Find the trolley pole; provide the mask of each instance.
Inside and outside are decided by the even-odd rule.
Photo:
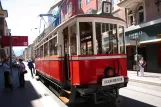
[[[9,33],[10,39],[10,71],[12,77],[12,41],[11,32]]]

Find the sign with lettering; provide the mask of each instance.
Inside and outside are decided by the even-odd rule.
[[[28,36],[11,36],[12,38],[12,46],[28,46]],[[3,47],[10,46],[10,36],[2,36],[2,45]]]

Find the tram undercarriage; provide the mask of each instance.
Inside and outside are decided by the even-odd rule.
[[[125,79],[124,83],[112,85],[110,86],[105,86],[103,87],[99,84],[93,85],[73,86],[67,89],[63,89],[62,84],[58,84],[54,81],[44,75],[38,71],[37,70],[36,74],[40,79],[55,95],[59,97],[59,99],[63,101],[65,104],[70,105],[82,103],[85,103],[89,101],[89,100],[94,102],[96,104],[109,103],[109,104],[114,106],[119,107],[122,102],[122,98],[119,95],[119,89],[123,87],[126,87],[128,82],[128,79]]]

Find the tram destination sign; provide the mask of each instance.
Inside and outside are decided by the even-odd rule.
[[[12,38],[12,46],[28,46],[28,36],[11,36]],[[2,36],[2,47],[5,47],[10,46],[10,36]]]
[[[105,14],[111,14],[112,10],[112,3],[111,2],[103,1],[102,4],[102,13]]]

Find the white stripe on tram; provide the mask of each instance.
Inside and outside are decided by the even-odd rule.
[[[72,57],[74,58],[69,57],[70,60],[90,60],[103,59],[116,59],[127,58],[125,55],[123,56],[97,56],[83,57]],[[65,58],[48,58],[46,59],[38,59],[36,60],[47,61],[60,61],[64,59]]]
[[[72,58],[72,60],[89,60],[102,59],[115,59],[126,58],[126,56],[92,56],[90,57],[84,57]]]

